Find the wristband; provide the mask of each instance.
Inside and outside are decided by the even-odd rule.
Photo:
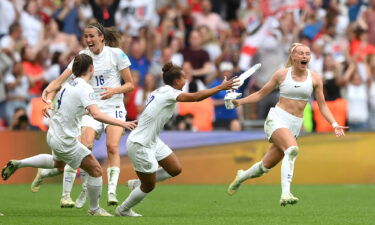
[[[331,124],[333,125],[332,126],[334,129],[338,127],[340,125],[336,122],[335,122]]]

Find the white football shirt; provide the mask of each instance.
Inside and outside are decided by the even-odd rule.
[[[133,142],[138,143],[146,147],[151,147],[156,141],[158,137],[166,122],[170,120],[174,113],[178,95],[179,95],[183,92],[168,85],[165,85],[152,92],[149,97],[147,104],[144,110],[138,119],[138,125],[129,135],[128,139]]]
[[[94,74],[89,83],[93,88],[98,97],[100,92],[101,93],[105,91],[101,87],[115,88],[121,86],[121,76],[118,72],[130,66],[131,64],[129,59],[127,55],[119,48],[114,48],[106,46],[105,45],[101,53],[97,55],[93,53],[88,49],[85,49],[80,52],[80,54],[86,54],[92,57],[94,66]],[[123,93],[113,95],[110,99],[103,100],[97,101],[100,109],[106,108],[108,106],[116,106],[119,104],[123,104]],[[73,63],[73,59],[68,68],[72,70]]]
[[[73,143],[80,134],[80,126],[82,117],[86,112],[86,108],[90,105],[98,103],[95,99],[94,92],[93,88],[84,80],[81,78],[77,78],[70,81],[63,86],[56,96],[54,103],[54,109],[50,121],[50,125],[49,132],[52,132],[53,136],[59,140],[64,143],[69,144]]]

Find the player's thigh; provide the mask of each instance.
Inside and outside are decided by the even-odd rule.
[[[296,139],[288,128],[281,128],[277,129],[272,133],[271,140],[276,146],[284,151],[288,148],[292,146],[297,146],[297,144]]]
[[[271,144],[271,145],[268,152],[265,154],[262,160],[263,161],[263,165],[267,168],[270,169],[274,167],[276,165],[283,159],[284,155],[284,153],[282,149],[278,148],[275,144]]]
[[[81,129],[81,143],[90,149],[92,149],[95,138],[96,132],[92,127],[83,126]]]

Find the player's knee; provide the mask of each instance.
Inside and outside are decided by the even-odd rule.
[[[102,167],[101,169],[100,165],[96,165],[98,166],[93,166],[90,172],[91,172],[90,176],[95,177],[101,177],[102,175]]]
[[[155,183],[148,183],[146,184],[142,183],[140,187],[140,188],[144,193],[148,193],[152,191],[155,187]]]
[[[119,146],[118,144],[114,144],[110,143],[112,144],[107,144],[107,152],[110,154],[117,154],[118,152]]]
[[[182,172],[182,167],[178,166],[180,167],[176,167],[174,168],[170,171],[167,172],[173,177],[177,176],[178,175]]]

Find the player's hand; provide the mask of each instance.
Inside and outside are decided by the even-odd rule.
[[[41,99],[42,97],[43,102],[47,103],[47,98],[48,94],[52,93],[50,92],[52,91],[48,91],[47,88],[45,88],[42,93]]]
[[[345,136],[345,129],[346,129],[350,128],[346,126],[340,126],[340,125],[336,127],[335,126],[334,130],[336,137],[340,137]]]
[[[237,107],[241,104],[239,104],[239,100],[237,99],[233,99],[235,100],[232,100],[233,105],[236,107]]]
[[[136,128],[137,124],[137,120],[133,120],[135,121],[124,122],[122,126],[124,128],[130,130],[134,130]]]
[[[236,88],[238,85],[239,87],[239,79],[237,77],[233,77],[229,80],[228,81],[226,76],[225,76],[223,81],[221,85],[220,86],[221,90],[237,89]]]
[[[48,103],[43,107],[42,112],[43,116],[47,118],[51,117],[50,116],[49,112],[48,111],[53,109],[53,106],[51,102]]]
[[[100,89],[106,90],[99,95],[101,95],[101,99],[103,100],[111,98],[115,93],[113,88],[103,87]]]

